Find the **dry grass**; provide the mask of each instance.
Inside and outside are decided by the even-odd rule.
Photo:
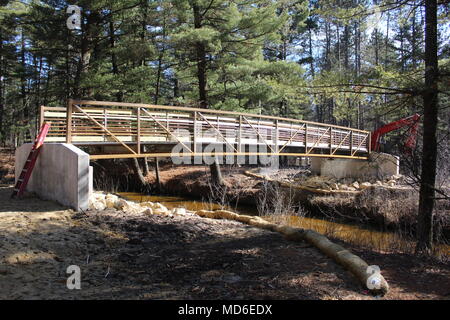
[[[379,190],[370,189],[352,196],[346,195],[314,196],[307,198],[308,208],[298,207],[294,192],[266,182],[263,186],[260,196],[258,210],[260,215],[273,222],[314,230],[336,240],[340,240],[352,245],[378,252],[413,253],[415,248],[414,230],[418,198],[413,191]],[[436,229],[436,238],[440,244],[435,246],[434,256],[442,260],[447,260],[450,255],[450,246],[446,244],[442,233],[443,225],[448,226],[448,222],[443,219],[449,215],[444,212],[436,220],[436,225],[441,224]],[[313,210],[316,212],[315,217],[310,214]],[[318,212],[322,218],[317,218]]]

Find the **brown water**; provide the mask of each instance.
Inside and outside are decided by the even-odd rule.
[[[158,202],[170,209],[179,208],[184,208],[189,211],[210,210],[227,210],[242,214],[255,215],[259,214],[256,208],[248,206],[242,206],[234,207],[227,205],[223,206],[217,203],[213,203],[199,200],[194,200],[182,197],[172,196],[148,195],[144,195],[140,193],[126,192],[117,193],[126,199],[136,202],[140,203],[145,202]]]
[[[398,250],[404,252],[414,252],[415,242],[393,232],[379,231],[372,229],[345,223],[339,223],[321,219],[305,217],[282,215],[284,216],[264,216],[263,218],[275,223],[281,223],[306,229],[311,229],[316,231],[329,237],[345,241],[345,242],[382,251],[387,251]],[[170,209],[177,208],[185,208],[190,211],[207,210],[227,210],[242,214],[253,215],[259,215],[256,207],[244,206],[233,207],[229,206],[223,206],[219,204],[189,199],[183,197],[152,195],[145,195],[138,193],[123,192],[118,194],[129,200],[140,203],[145,202],[159,202]],[[441,255],[450,256],[450,245],[439,245],[436,249],[436,255]]]

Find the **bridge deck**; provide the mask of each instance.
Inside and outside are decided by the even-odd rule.
[[[212,154],[221,155],[277,155],[351,158],[366,159],[370,151],[370,132],[351,128],[286,118],[204,109],[113,102],[69,100],[67,108],[41,107],[41,122],[48,121],[52,123],[46,142],[63,142],[81,145],[94,145],[98,146],[117,145],[122,149],[112,154],[103,153],[91,154],[91,159],[147,157],[166,157],[174,154],[169,148],[178,145],[178,152],[184,155],[199,156]],[[204,148],[213,144],[217,149]]]

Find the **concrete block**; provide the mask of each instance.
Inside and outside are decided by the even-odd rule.
[[[35,193],[40,197],[47,200],[53,200],[61,204],[72,208],[78,211],[88,209],[89,201],[89,194],[93,188],[92,169],[89,165],[89,155],[78,148],[70,144],[60,143],[48,143],[43,145],[31,177],[26,190]],[[16,158],[15,171],[16,181],[22,169],[33,144],[25,144],[16,149]]]
[[[328,158],[311,158],[311,171],[316,174],[323,176],[330,176],[338,179],[345,178],[363,179],[366,178],[375,178],[382,179],[390,176],[399,174],[399,157],[384,153],[372,152],[368,160],[363,160]]]

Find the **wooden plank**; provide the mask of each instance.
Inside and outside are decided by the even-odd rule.
[[[291,143],[295,136],[297,136],[297,135],[300,131],[301,130],[306,127],[306,124],[304,124],[301,128],[296,131],[291,137],[282,147],[279,151],[280,152],[286,148],[289,143]],[[305,145],[306,147],[306,144]]]
[[[319,143],[328,131],[329,130],[331,130],[331,128],[328,128],[319,138],[309,150],[306,154],[309,154]]]
[[[180,144],[192,153],[193,151],[188,147],[176,136],[168,129],[162,124],[152,115],[144,108],[142,108],[142,111],[152,118],[159,126],[171,136],[175,138]]]
[[[279,117],[236,112],[217,110],[204,109],[198,108],[184,107],[168,106],[164,106],[149,104],[128,103],[122,102],[98,101],[81,100],[77,100],[73,102],[78,105],[108,106],[118,106],[136,108],[140,107],[144,108],[164,110],[171,110],[189,112],[200,112],[212,114],[232,115],[236,117],[240,115],[246,117],[285,121],[288,122],[290,121],[298,123],[306,123],[322,127],[329,127],[340,128],[346,130],[350,129],[347,127],[339,126],[335,125],[331,125],[320,123],[296,119]],[[351,129],[357,132],[365,133],[369,133],[368,131],[357,129]]]
[[[362,145],[367,139],[367,138],[369,135],[365,136],[364,138],[353,153],[352,154],[353,157],[356,153],[357,151],[358,153],[359,149]]]
[[[353,131],[349,131],[349,133],[347,133],[347,134],[342,140],[338,146],[332,153],[333,156],[337,151],[339,149],[343,146],[342,145],[347,138],[352,132]]]
[[[331,156],[327,154],[317,154],[295,153],[275,153],[242,152],[215,152],[203,153],[197,152],[199,153],[182,153],[180,154],[166,153],[124,154],[114,154],[94,155],[90,155],[90,160],[107,159],[117,159],[153,157],[161,157],[165,158],[174,156],[183,157],[196,157],[211,156],[209,157],[218,156],[281,156],[304,157],[335,158],[346,159],[367,160],[368,157],[353,156],[345,155],[335,155]]]
[[[197,118],[197,112],[194,112],[193,115],[194,119],[193,134],[193,148],[192,148],[194,153],[197,152],[197,138],[198,130],[197,125],[198,127]]]
[[[140,154],[141,152],[141,108],[137,108],[137,144],[137,153]]]
[[[40,110],[38,111],[40,111],[39,122],[39,128],[42,127],[43,124],[45,120],[45,106],[40,106]]]
[[[242,117],[240,114],[239,118],[239,122],[238,135],[238,142],[237,140],[238,146],[238,152],[242,152]]]
[[[127,149],[133,154],[136,154],[136,152],[129,147],[118,138],[106,128],[93,118],[82,110],[81,108],[76,105],[75,104],[75,108],[86,115],[91,120],[100,127],[107,133],[115,140],[125,147]]]
[[[243,116],[243,120],[247,122],[250,126],[257,134],[265,143],[272,151],[273,152],[275,153],[275,151],[264,138],[265,137],[262,137],[258,130],[249,122],[245,116]]]
[[[203,115],[202,113],[198,112],[198,115],[204,119],[210,127],[214,129],[216,131],[226,144],[227,144],[237,152],[238,150],[231,144],[227,141],[227,140],[218,129],[211,124]]]

